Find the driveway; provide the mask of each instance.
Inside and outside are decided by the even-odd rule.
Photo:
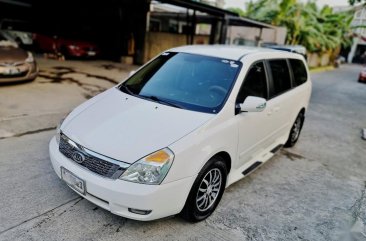
[[[48,152],[48,143],[60,118],[78,104],[123,79],[133,67],[100,61],[78,62],[62,62],[40,59],[41,76],[34,82],[25,84],[0,86],[0,240],[242,240],[340,240],[366,240],[366,196],[365,192],[366,178],[366,141],[361,139],[361,129],[366,127],[366,85],[357,83],[357,77],[360,66],[346,65],[336,70],[313,74],[313,92],[303,131],[299,141],[294,148],[282,150],[272,159],[248,177],[234,184],[227,189],[215,213],[205,221],[194,224],[187,223],[178,217],[172,217],[150,222],[133,221],[109,213],[77,195],[57,178],[51,167]]]

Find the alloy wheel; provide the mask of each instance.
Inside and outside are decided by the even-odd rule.
[[[214,168],[207,173],[202,180],[199,186],[199,188],[196,197],[196,205],[198,210],[202,212],[203,212],[209,209],[215,202],[219,194],[222,183],[222,175],[221,171],[217,168]]]

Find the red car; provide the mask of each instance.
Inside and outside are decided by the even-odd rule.
[[[361,82],[366,83],[366,68],[363,68],[360,73],[359,76],[358,82]]]
[[[96,44],[87,41],[66,39],[66,38],[55,36],[52,37],[44,35],[38,34],[34,34],[34,40],[35,44],[40,51],[51,53],[60,53],[67,57],[75,57],[79,58],[88,57],[94,57],[99,55],[100,51]]]

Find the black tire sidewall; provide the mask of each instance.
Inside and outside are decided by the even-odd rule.
[[[221,199],[225,189],[227,177],[227,168],[224,161],[221,157],[217,156],[212,158],[207,162],[198,175],[192,187],[188,197],[185,205],[182,211],[183,215],[182,216],[192,222],[202,221],[211,215],[216,208]],[[218,196],[216,199],[214,204],[207,210],[203,212],[197,209],[196,202],[196,198],[199,187],[203,179],[208,172],[215,168],[220,170],[222,177],[222,182]]]
[[[300,136],[301,132],[304,122],[305,117],[303,113],[301,111],[297,116],[293,125],[292,125],[290,133],[287,141],[285,145],[285,147],[291,147],[295,145],[298,140]],[[295,140],[292,140],[291,135],[292,137],[293,129],[295,124],[298,119],[299,117],[301,120],[301,124],[299,132],[299,134]]]

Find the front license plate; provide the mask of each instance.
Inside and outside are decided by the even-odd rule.
[[[92,51],[88,51],[88,55],[91,56],[95,56],[96,54],[96,52]]]
[[[78,192],[82,194],[85,194],[85,181],[81,179],[63,167],[61,167],[61,178],[72,188]]]
[[[9,67],[7,68],[3,68],[1,71],[2,74],[7,75],[15,75],[20,73],[20,70],[17,68],[13,67]]]

